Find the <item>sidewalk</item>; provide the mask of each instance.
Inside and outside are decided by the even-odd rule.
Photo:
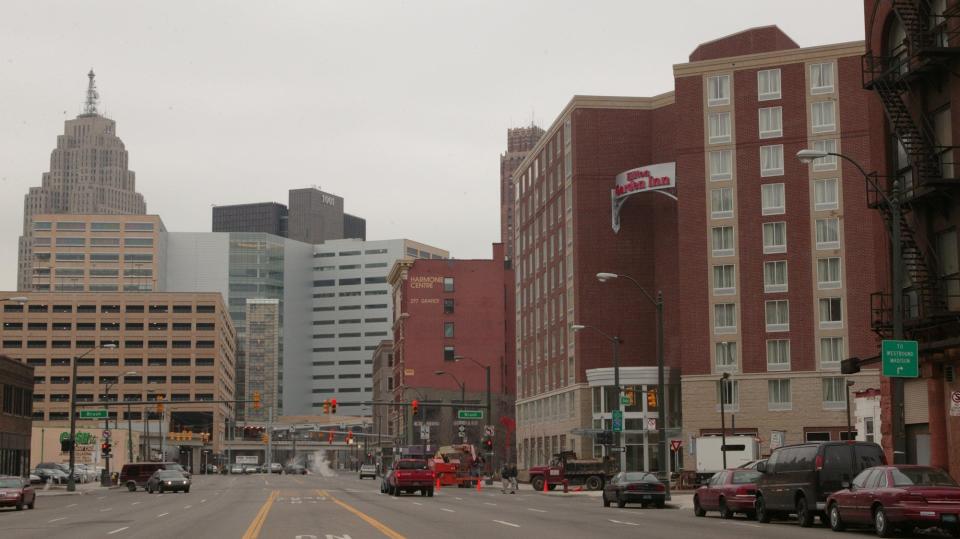
[[[74,495],[89,494],[105,492],[114,487],[102,487],[98,481],[94,482],[93,481],[86,483],[77,483],[75,492],[67,492],[65,484],[61,485],[46,485],[42,484],[34,486],[37,496],[51,496]]]

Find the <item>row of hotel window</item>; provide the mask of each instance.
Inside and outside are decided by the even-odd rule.
[[[840,410],[846,407],[847,392],[846,379],[842,377],[828,377],[821,379],[822,393],[822,408],[826,410]],[[792,379],[777,379],[768,381],[768,409],[773,411],[778,410],[792,410]],[[718,405],[722,401],[728,411],[735,410],[739,407],[739,381],[735,380],[716,381],[716,393]]]
[[[817,134],[836,132],[836,102],[829,101],[818,101],[811,103],[810,120],[812,133]],[[708,144],[724,144],[732,141],[732,112],[709,112],[708,117]],[[778,138],[783,136],[782,107],[759,108],[758,115],[758,133],[760,139]]]
[[[82,262],[86,261],[95,262],[120,262],[120,257],[118,253],[90,253],[89,255],[85,253],[77,253],[57,252],[54,258],[56,262]],[[136,263],[153,262],[153,254],[137,254],[125,253],[122,260],[127,263]],[[36,252],[33,256],[36,261],[41,263],[50,261],[51,257],[51,253],[47,252]]]
[[[790,330],[789,323],[789,303],[786,299],[765,301],[765,328],[767,332],[785,332]],[[839,329],[843,328],[842,307],[842,298],[836,297],[818,299],[819,329]],[[719,303],[714,305],[714,334],[719,335],[737,333],[736,303]]]
[[[214,376],[210,375],[185,376],[173,376],[169,377],[170,383],[179,384],[195,383],[210,384],[214,383]],[[100,376],[99,378],[92,376],[77,376],[76,381],[78,385],[91,384],[114,384],[119,383],[119,376]],[[70,384],[71,380],[70,376],[49,376],[49,384],[59,385]],[[157,375],[159,376],[147,376],[146,384],[164,384],[168,383],[168,376]],[[140,376],[123,376],[123,384],[142,384],[144,377]],[[48,380],[46,376],[34,376],[34,384],[39,385],[46,384]]]
[[[841,257],[817,258],[817,289],[821,290],[836,289],[842,287]],[[784,293],[788,291],[788,264],[786,260],[764,262],[764,293]],[[713,295],[718,296],[736,295],[736,268],[734,264],[713,265]]]
[[[835,177],[830,179],[814,180],[814,211],[826,211],[838,209],[839,205],[839,181]],[[785,213],[785,184],[781,183],[761,184],[761,215],[779,215]],[[734,217],[733,187],[729,187],[711,188],[711,219],[725,219]]]
[[[70,402],[70,394],[50,394],[49,396],[42,394],[34,393],[32,397],[32,402]],[[146,399],[140,394],[125,394],[123,396],[123,402],[143,402],[155,400],[151,395]],[[174,401],[184,401],[191,400],[191,395],[188,393],[173,393],[164,397]],[[118,398],[117,394],[106,395],[101,393],[95,397],[99,400],[113,402],[117,402]],[[77,402],[94,402],[94,395],[90,394],[83,394],[77,393]],[[213,400],[213,394],[203,393],[196,393],[193,397],[194,400]]]
[[[766,145],[760,147],[760,177],[769,177],[780,176],[784,174],[784,149],[782,144]],[[731,180],[733,176],[733,149],[728,149],[709,151],[709,171],[710,181],[722,181]],[[814,173],[837,170],[837,158],[834,154],[814,160],[812,164]],[[814,150],[829,153],[837,153],[837,141],[833,139],[814,140],[812,144]]]
[[[69,331],[74,329],[78,331],[94,331],[98,329],[105,331],[118,331],[122,328],[120,322],[102,322],[98,324],[94,322],[77,322],[75,326],[70,321],[49,323],[45,322],[29,322],[25,325],[20,322],[3,322],[3,331],[19,331],[25,328],[29,331],[45,331],[49,329],[56,331]],[[176,331],[190,331],[194,328],[198,331],[212,331],[216,328],[214,323],[177,323],[169,324],[165,322],[152,322],[147,324],[141,323],[123,323],[123,329],[127,331],[142,331],[146,328],[151,331],[165,331],[169,329]]]
[[[768,371],[789,371],[791,367],[791,341],[787,339],[771,339],[766,341],[766,362]],[[839,368],[845,354],[844,341],[843,337],[833,336],[819,338],[820,358],[820,368],[826,370],[835,370]],[[715,372],[736,372],[740,371],[738,351],[738,343],[734,341],[715,342]]]
[[[117,222],[91,222],[88,230],[95,232],[109,232],[120,231],[121,227],[121,223]],[[87,222],[73,222],[59,221],[54,224],[57,231],[88,231]],[[133,231],[137,232],[150,231],[154,231],[154,223],[150,222],[125,222],[123,225],[123,231]],[[33,224],[33,231],[49,231],[54,229],[53,223],[46,221],[35,221]]]
[[[83,237],[57,237],[55,243],[56,247],[84,247],[88,245],[87,238]],[[89,245],[93,247],[102,246],[121,246],[121,239],[117,237],[93,237],[89,239]],[[152,238],[124,238],[122,244],[124,247],[153,247],[154,243]],[[33,242],[33,247],[47,247],[51,245],[51,237],[34,237]]]
[[[823,62],[809,65],[809,85],[810,93],[814,95],[830,94],[834,92],[834,62]],[[758,70],[757,75],[758,101],[777,100],[781,98],[781,72],[780,68]],[[731,76],[726,74],[708,77],[707,92],[708,107],[730,105],[731,93]]]
[[[40,267],[38,268],[33,268],[33,274],[37,277],[50,277],[52,273],[55,279],[59,279],[68,278],[72,280],[76,278],[81,279],[86,276],[94,279],[99,278],[116,278],[120,276],[120,268],[106,269],[94,268],[88,270],[84,268],[57,268],[53,272],[50,267]],[[125,268],[122,276],[130,278],[149,278],[153,276],[153,270],[149,268],[145,269],[137,267],[133,268]]]
[[[44,313],[70,313],[75,312],[83,314],[102,313],[112,314],[121,312],[121,304],[103,304],[99,306],[90,304],[80,304],[75,307],[69,304],[53,305],[34,303],[29,303],[25,309],[23,304],[5,304],[2,312],[9,313],[17,312]],[[208,314],[216,312],[216,307],[212,305],[197,305],[195,309],[192,305],[183,305],[151,304],[146,306],[141,304],[130,304],[123,306],[123,313],[140,313],[161,314],[171,312],[177,314],[187,314],[195,312],[199,314]]]
[[[817,250],[834,250],[840,248],[840,232],[839,219],[835,217],[815,219],[815,246]],[[786,222],[781,221],[777,222],[762,223],[763,254],[778,254],[787,252],[787,245]],[[712,256],[717,257],[725,257],[734,256],[735,251],[734,228],[731,224],[726,226],[716,226],[711,228]]]
[[[94,341],[86,341],[54,340],[50,341],[44,340],[28,340],[24,347],[24,341],[17,339],[4,339],[1,346],[6,349],[23,348],[40,349],[49,348],[60,349],[78,348],[76,349],[96,348],[97,346]],[[168,342],[167,340],[149,340],[146,347],[151,349],[176,348],[215,348],[215,342],[206,340],[191,341],[187,340],[176,340]],[[144,340],[126,340],[122,342],[124,349],[137,349],[144,348]],[[120,347],[121,341],[100,341],[99,348],[108,343]]]
[[[169,362],[173,367],[190,366],[192,361],[195,366],[199,367],[214,366],[214,358],[197,358],[194,360],[188,357],[184,358],[171,358]],[[54,367],[67,367],[71,366],[71,358],[51,358],[49,362],[49,366]],[[26,364],[35,367],[44,367],[48,365],[47,358],[26,358]],[[103,367],[112,367],[119,366],[120,361],[119,358],[99,358],[99,365]],[[168,365],[168,358],[147,358],[147,365],[151,367],[164,366]],[[139,367],[144,365],[144,358],[123,358],[123,366],[135,366]],[[94,358],[78,358],[77,363],[78,367],[89,366],[94,366],[95,362]]]

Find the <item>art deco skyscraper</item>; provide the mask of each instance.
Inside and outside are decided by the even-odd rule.
[[[500,156],[500,162],[501,176],[500,180],[501,202],[501,242],[505,246],[507,258],[513,258],[514,216],[514,205],[515,195],[512,180],[513,173],[545,133],[543,129],[532,123],[527,127],[510,128],[507,133],[508,139],[507,151]]]
[[[74,119],[66,121],[64,134],[57,137],[57,145],[51,154],[49,171],[43,174],[41,187],[31,187],[25,198],[23,235],[19,239],[18,290],[31,290],[33,269],[32,256],[32,216],[38,214],[146,214],[146,207],[143,196],[135,191],[135,173],[128,169],[128,154],[121,139],[117,137],[115,122],[99,113],[97,107],[99,98],[94,79],[93,70],[88,73],[89,83],[83,112]]]

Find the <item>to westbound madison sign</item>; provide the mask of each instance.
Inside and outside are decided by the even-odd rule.
[[[674,162],[649,165],[631,169],[616,175],[615,186],[611,191],[612,211],[612,225],[614,232],[618,232],[620,228],[620,211],[628,196],[649,191],[660,191],[663,195],[676,199],[675,195],[660,190],[675,188],[676,182],[676,166]]]

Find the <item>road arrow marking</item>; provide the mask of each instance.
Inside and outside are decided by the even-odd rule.
[[[111,535],[125,530],[129,528],[130,527],[124,527],[108,532],[108,535]]]
[[[520,527],[520,525],[500,520],[494,520],[492,521],[500,524],[518,528]]]

